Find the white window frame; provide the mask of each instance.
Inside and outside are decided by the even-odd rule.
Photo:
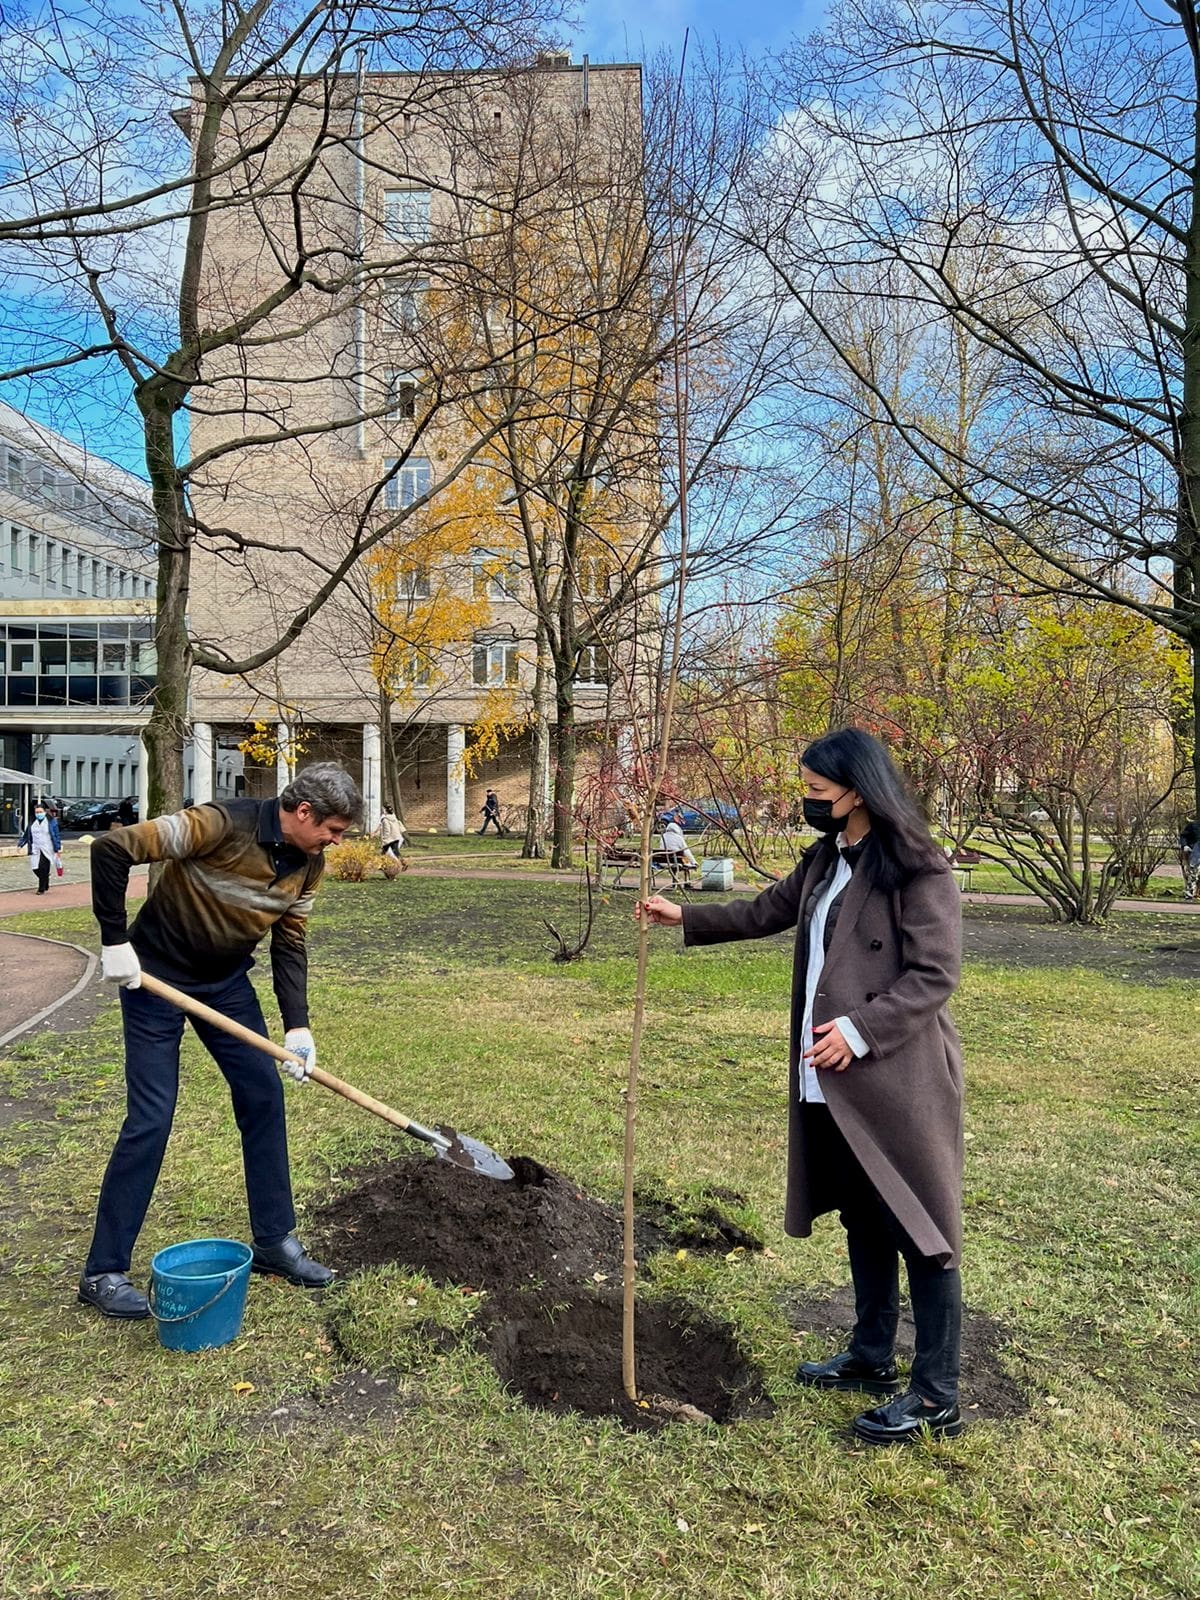
[[[427,242],[430,236],[432,204],[432,192],[428,187],[412,185],[390,187],[384,191],[384,205],[383,226],[386,237],[396,242],[414,244]]]
[[[597,685],[604,686],[608,684],[609,661],[608,653],[601,644],[595,643],[583,647],[579,653],[575,681],[581,685]]]
[[[472,680],[476,687],[502,687],[518,684],[520,663],[519,648],[517,641],[509,639],[485,639],[476,639],[473,647]]]
[[[389,278],[386,282],[384,294],[384,314],[396,327],[406,332],[415,332],[421,325],[425,316],[425,299],[429,289],[429,278],[415,273]]]
[[[427,457],[409,457],[401,462],[396,458],[384,458],[384,468],[386,479],[383,488],[384,510],[404,510],[429,493],[432,480],[432,467]]]
[[[602,599],[608,596],[613,573],[610,561],[599,555],[586,555],[576,559],[576,591],[581,599]]]
[[[432,661],[426,652],[412,649],[404,661],[403,670],[404,681],[414,687],[426,687],[432,682],[433,670]]]
[[[477,548],[472,555],[472,592],[474,598],[504,603],[516,600],[519,575],[513,563],[496,552]]]
[[[390,421],[415,421],[421,392],[421,385],[417,375],[405,369],[388,369],[385,376],[387,415]]]
[[[430,599],[432,590],[430,568],[424,564],[418,564],[401,570],[397,576],[397,599],[411,601],[426,601]]]

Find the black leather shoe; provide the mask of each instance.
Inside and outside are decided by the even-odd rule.
[[[122,1320],[142,1320],[151,1316],[147,1297],[135,1287],[125,1273],[112,1272],[90,1276],[82,1274],[78,1288],[78,1300],[97,1309],[107,1317]]]
[[[332,1270],[312,1260],[294,1235],[288,1235],[280,1244],[269,1247],[253,1245],[252,1271],[262,1274],[280,1276],[293,1285],[308,1289],[325,1288],[335,1276]]]
[[[957,1404],[935,1408],[927,1406],[921,1396],[910,1390],[885,1405],[874,1408],[857,1417],[852,1424],[854,1436],[862,1442],[874,1445],[885,1445],[908,1442],[922,1436],[925,1431],[934,1438],[952,1438],[958,1436],[965,1427]]]
[[[804,1362],[798,1368],[794,1377],[798,1383],[826,1389],[854,1391],[883,1395],[895,1394],[900,1388],[900,1381],[894,1359],[882,1365],[869,1365],[848,1350],[822,1363]]]

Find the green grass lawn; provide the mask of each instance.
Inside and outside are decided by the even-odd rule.
[[[161,1351],[151,1327],[108,1325],[73,1302],[99,1177],[122,1112],[119,1030],[113,1001],[87,1030],[32,1039],[0,1063],[0,1091],[48,1102],[52,1117],[20,1116],[0,1134],[4,1220],[0,1290],[0,1594],[69,1597],[433,1597],[805,1600],[930,1596],[996,1600],[1196,1596],[1200,1482],[1198,1112],[1192,1029],[1200,1018],[1200,992],[1192,982],[1139,983],[1074,966],[1066,935],[1061,967],[970,966],[956,1007],[969,1067],[966,1300],[1000,1327],[1003,1364],[1032,1400],[1024,1418],[975,1424],[958,1443],[855,1454],[846,1435],[860,1398],[799,1392],[789,1378],[797,1360],[834,1347],[788,1327],[787,1298],[842,1286],[849,1276],[839,1227],[826,1218],[810,1242],[780,1234],[788,952],[785,940],[689,952],[664,933],[654,943],[642,1097],[641,1173],[685,1194],[701,1182],[735,1185],[767,1237],[764,1255],[663,1262],[648,1273],[647,1294],[669,1287],[735,1325],[778,1406],[773,1419],[631,1437],[611,1423],[538,1414],[509,1397],[469,1338],[445,1349],[426,1336],[428,1319],[464,1322],[461,1300],[390,1269],[362,1275],[316,1304],[281,1284],[254,1279],[242,1335],[231,1347],[190,1357]],[[579,911],[574,885],[419,879],[323,887],[313,928],[313,1025],[325,1066],[423,1120],[449,1120],[506,1153],[530,1153],[599,1196],[616,1196],[634,942],[627,895],[605,904],[590,958],[562,969],[548,961],[543,915],[571,933]],[[246,1231],[238,1142],[217,1070],[189,1039],[179,1117],[134,1271],[169,1241]],[[317,1089],[288,1088],[294,1175],[302,1216],[311,1214],[356,1164],[411,1148],[401,1135]],[[392,1378],[391,1410],[365,1425],[307,1401],[359,1367]],[[92,940],[84,912],[22,918],[19,930]]]

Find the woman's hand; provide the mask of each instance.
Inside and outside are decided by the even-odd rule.
[[[674,903],[659,895],[654,895],[644,902],[636,902],[634,908],[634,919],[639,920],[644,912],[651,925],[666,926],[679,926],[682,922],[682,908]]]
[[[843,1037],[836,1022],[813,1025],[814,1040],[812,1048],[805,1054],[805,1059],[818,1069],[831,1069],[840,1073],[855,1059],[853,1052]]]

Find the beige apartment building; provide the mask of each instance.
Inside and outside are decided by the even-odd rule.
[[[582,300],[597,293],[588,251],[620,247],[606,186],[623,166],[635,187],[641,155],[641,69],[547,57],[522,73],[434,76],[363,72],[324,89],[319,104],[293,112],[262,162],[280,176],[252,206],[233,204],[211,220],[204,291],[212,320],[242,314],[272,294],[303,244],[312,282],[259,324],[252,347],[208,367],[191,414],[192,508],[205,529],[194,556],[189,612],[193,634],[237,666],[278,638],[324,587],[331,595],[282,654],[233,674],[195,673],[192,695],[196,801],[208,797],[213,747],[257,722],[276,759],[246,776],[251,792],[285,780],[292,763],[332,754],[360,773],[372,826],[382,805],[386,724],[391,723],[404,808],[412,826],[466,831],[491,784],[513,806],[527,800],[529,736],[510,738],[491,761],[464,768],[464,745],[479,719],[522,721],[531,713],[538,631],[521,516],[536,510],[553,585],[555,494],[578,433],[580,352],[595,342],[572,331]],[[645,533],[657,479],[645,462],[618,471],[614,444],[603,541],[609,548]],[[610,727],[615,693],[610,654],[596,647],[581,652],[574,699],[580,729]],[[572,568],[582,606],[600,603],[609,581],[594,549]],[[241,133],[274,110],[262,99],[231,112]],[[302,194],[285,179],[320,146]],[[545,393],[545,414],[534,417],[533,390]],[[586,244],[606,227],[617,244]],[[521,473],[540,487],[518,497]],[[530,388],[515,397],[518,366]]]

